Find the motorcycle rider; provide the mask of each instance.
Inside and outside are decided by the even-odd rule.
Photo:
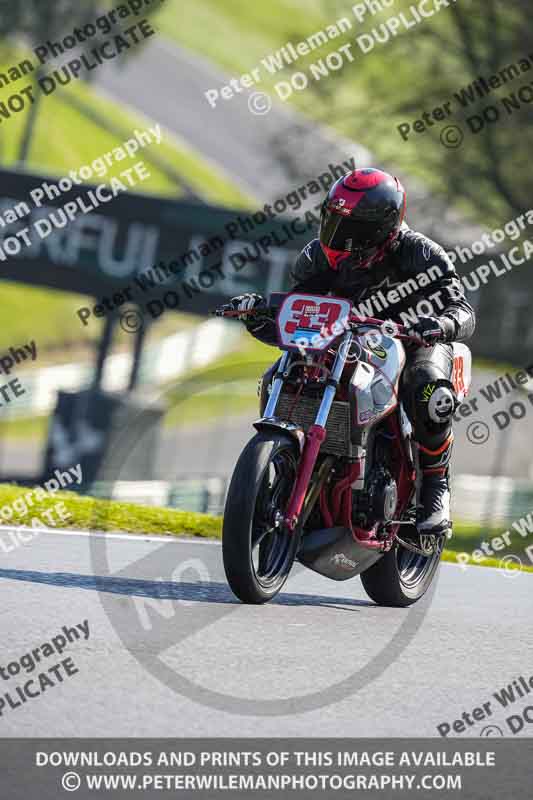
[[[451,526],[449,480],[449,468],[453,444],[452,416],[458,403],[452,382],[453,360],[451,342],[467,340],[475,328],[475,312],[467,301],[453,264],[442,248],[423,234],[411,230],[405,222],[406,194],[398,179],[378,169],[364,168],[347,173],[332,186],[322,205],[319,236],[304,247],[292,269],[293,291],[335,295],[349,298],[356,306],[370,299],[372,313],[361,314],[405,324],[416,343],[407,346],[407,358],[400,389],[404,407],[413,427],[417,466],[417,508],[416,527],[419,534],[445,535]],[[269,313],[260,314],[265,301],[259,294],[249,293],[232,299],[232,306],[239,311],[258,309],[258,315],[240,316],[250,333],[263,342],[273,344],[277,341],[274,321]],[[263,396],[275,370],[275,365],[263,378]],[[395,301],[383,306],[384,292]]]

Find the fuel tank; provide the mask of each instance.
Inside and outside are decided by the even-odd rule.
[[[350,399],[353,410],[353,423],[357,426],[373,425],[393,410],[398,405],[398,393],[400,378],[406,359],[405,350],[401,342],[393,338],[379,335],[379,343],[369,335],[362,343],[362,355],[355,368],[350,380]]]

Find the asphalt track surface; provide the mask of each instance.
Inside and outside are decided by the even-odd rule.
[[[89,620],[89,639],[72,642],[60,657],[71,657],[79,672],[15,709],[4,708],[0,721],[1,736],[235,736],[416,736],[437,736],[437,728],[492,699],[491,717],[473,724],[461,736],[479,736],[488,723],[499,726],[508,736],[505,718],[527,704],[527,697],[505,711],[491,696],[514,678],[531,674],[533,576],[522,573],[510,578],[493,569],[442,565],[434,596],[409,610],[379,608],[367,599],[358,579],[336,584],[301,568],[290,579],[280,597],[269,605],[254,607],[237,604],[224,581],[219,543],[137,537],[47,533],[2,556],[0,589],[4,667],[58,634],[62,628]],[[307,711],[302,695],[322,692],[315,708]],[[0,683],[4,693],[22,682],[22,674]],[[94,570],[105,549],[110,574]],[[36,672],[60,661],[57,656],[43,658]],[[340,691],[330,688],[341,681]]]

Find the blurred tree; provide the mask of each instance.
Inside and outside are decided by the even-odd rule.
[[[25,36],[33,45],[57,35],[68,28],[73,28],[82,22],[89,15],[96,16],[97,0],[41,0],[18,0],[17,4],[9,0],[0,0],[0,37],[4,38],[12,35]]]
[[[116,4],[109,0],[19,0],[15,3],[10,0],[0,0],[0,59],[8,63],[14,47],[18,45],[28,46],[32,49],[45,42],[60,40],[76,28],[94,20]],[[30,107],[25,120],[25,124],[20,144],[18,161],[23,162],[27,159],[36,123],[42,93],[36,92],[35,101]],[[35,83],[45,72],[43,65],[37,64],[32,76]],[[91,39],[91,47],[97,45],[106,35],[97,30],[96,36]],[[146,8],[144,16],[148,17],[158,9],[157,5]]]
[[[58,38],[62,32],[86,21],[89,16],[96,16],[97,0],[56,0],[52,3],[47,0],[20,0],[15,4],[7,0],[0,0],[0,55],[8,60],[11,47],[11,39],[16,38],[33,48],[46,40]],[[39,110],[41,95],[37,92],[35,101],[31,106],[27,115],[19,149],[18,161],[25,162],[28,156]],[[37,66],[34,77],[37,81],[42,73],[42,67]]]
[[[310,84],[315,95],[315,105],[325,122],[335,121],[344,133],[373,149],[379,156],[393,162],[399,147],[413,174],[434,175],[434,188],[447,192],[454,203],[462,198],[470,210],[474,209],[489,221],[501,222],[530,208],[529,154],[533,145],[533,102],[508,115],[500,101],[525,83],[531,84],[533,69],[463,109],[454,98],[454,94],[480,77],[488,77],[530,55],[533,65],[533,45],[530,26],[531,0],[461,0],[409,30],[403,30],[383,44],[378,44],[366,55],[354,44],[354,63],[323,81]],[[466,134],[463,143],[455,149],[443,146],[439,138],[446,121],[430,127],[422,134],[412,133],[406,143],[396,130],[400,123],[414,121],[448,100],[452,101],[453,115],[447,124],[458,124]],[[403,12],[408,19],[413,0],[399,0],[378,15],[367,14],[362,22],[355,21],[354,38],[378,28],[389,18]],[[466,119],[473,114],[480,114],[487,105],[496,105],[501,113],[496,123],[487,125],[476,135],[470,131]],[[322,0],[329,19],[343,14],[354,19],[349,0]]]
[[[86,20],[88,16],[95,13],[97,0],[87,0],[80,2],[76,0],[56,0],[52,4],[47,0],[20,0],[15,6],[7,0],[0,0],[0,37],[4,41],[9,37],[17,37],[28,43],[33,47],[50,39],[55,39],[68,27],[73,28]],[[37,93],[35,101],[31,106],[27,115],[19,150],[18,160],[23,164],[28,157],[39,109],[41,94]],[[42,66],[37,66],[34,79],[38,80],[42,73]]]
[[[508,116],[499,100],[514,91],[533,76],[533,69],[519,78],[506,84],[480,101],[474,103],[472,112],[479,115],[487,105],[495,105],[501,113],[495,124],[487,124],[482,131],[474,136],[470,147],[454,151],[444,148],[443,161],[453,191],[462,191],[475,203],[489,210],[492,205],[489,198],[497,196],[515,216],[530,206],[531,182],[526,168],[533,139],[533,107],[524,107]],[[424,34],[436,47],[437,55],[451,50],[471,82],[480,76],[489,77],[521,59],[529,57],[533,68],[533,46],[528,19],[531,11],[530,3],[525,0],[509,0],[505,4],[492,0],[476,1],[477,14],[459,4],[450,7],[451,36],[434,28]],[[436,69],[448,67],[443,57],[437,59]],[[448,81],[452,92],[460,88]],[[470,116],[471,110],[463,112],[463,118]],[[465,171],[468,179],[465,183]]]

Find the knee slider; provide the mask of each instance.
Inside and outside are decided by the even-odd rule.
[[[428,424],[445,426],[450,424],[454,412],[458,404],[456,394],[452,383],[445,379],[429,380],[422,385],[417,386],[415,393],[416,403],[419,410],[423,413],[425,420]]]

